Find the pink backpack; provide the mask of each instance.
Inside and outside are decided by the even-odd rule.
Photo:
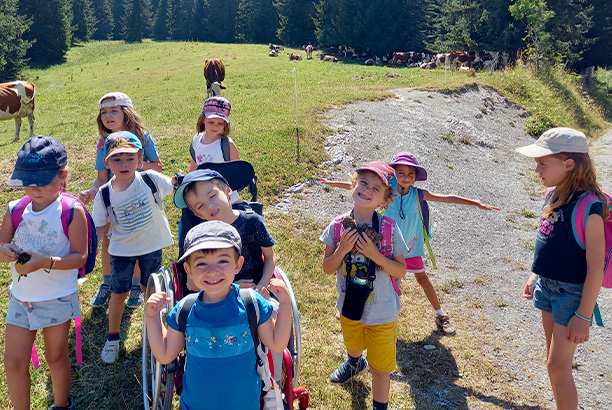
[[[380,231],[383,237],[380,246],[380,251],[386,258],[393,259],[393,239],[394,227],[396,223],[394,219],[388,217],[382,216],[382,221]],[[346,215],[350,215],[350,213],[337,216],[334,220],[334,241],[337,248],[344,229],[342,225],[342,220]],[[397,295],[401,295],[401,291],[399,285],[399,279],[389,275],[392,284]],[[377,266],[377,270],[381,268]]]
[[[599,197],[591,193],[584,193],[579,199],[572,213],[572,222],[575,239],[581,248],[585,250],[585,231],[589,211],[594,202],[600,202]],[[612,214],[608,219],[604,221],[605,251],[604,277],[602,286],[608,288],[612,288],[612,265],[611,261],[612,251]],[[609,203],[612,204],[612,197],[609,193],[601,191],[608,199]]]

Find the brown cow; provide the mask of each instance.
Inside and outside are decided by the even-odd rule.
[[[307,59],[312,59],[313,46],[310,44],[308,44],[304,49],[306,53]]]
[[[0,120],[7,120],[13,118],[15,121],[15,134],[14,141],[19,140],[19,136],[22,118],[27,116],[29,121],[30,129],[30,139],[33,135],[34,113],[34,98],[36,93],[35,86],[30,83],[22,81],[15,81],[0,84]]]
[[[225,77],[225,69],[224,65],[220,59],[206,59],[204,67],[204,76],[206,80],[207,92],[207,98],[211,96],[216,96],[220,95],[220,89],[227,89],[222,83]]]
[[[410,56],[408,52],[393,52],[393,55],[390,61],[390,64],[394,67],[395,67],[399,64],[407,64],[410,60]]]
[[[302,60],[302,57],[300,55],[292,53],[287,53],[291,61],[292,60]]]
[[[338,58],[334,56],[330,55],[325,55],[321,53],[320,55],[319,53],[319,58],[323,61],[325,61],[338,62]]]

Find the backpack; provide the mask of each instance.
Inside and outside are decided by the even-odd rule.
[[[221,139],[221,149],[224,161],[226,162],[230,161],[230,153],[229,140],[227,136],[222,136]],[[193,147],[193,140],[190,145],[189,150],[191,156],[194,162],[197,164],[197,162],[195,156],[195,151]]]
[[[92,217],[88,210],[78,197],[65,193],[61,193],[61,204],[62,208],[61,215],[61,221],[64,234],[68,238],[69,226],[72,221],[75,205],[79,205],[84,211],[86,216],[88,236],[87,257],[85,265],[78,269],[78,277],[81,278],[94,270],[97,252],[97,246],[98,240]],[[10,210],[12,223],[15,231],[23,218],[23,213],[28,204],[32,201],[29,196],[25,196]]]
[[[393,258],[393,241],[394,239],[393,234],[396,223],[394,219],[382,215],[382,221],[380,229],[378,229],[378,221],[373,221],[374,229],[381,233],[383,237],[380,246],[380,252],[386,257],[390,259]],[[344,229],[342,225],[342,219],[350,213],[342,214],[334,218],[334,242],[337,248]],[[389,275],[394,289],[398,296],[402,294],[399,285],[399,279]],[[381,268],[377,266],[377,270]]]
[[[581,249],[585,249],[585,230],[588,217],[588,213],[594,202],[601,202],[597,195],[590,193],[585,193],[580,196],[572,213],[572,225],[575,238]],[[611,261],[612,253],[612,216],[604,221],[605,254],[604,275],[602,287],[608,288],[612,288],[612,265]],[[596,303],[594,311],[595,322],[600,326],[604,326],[599,309]],[[609,204],[612,204],[612,198],[611,194],[601,191],[608,199]]]
[[[139,170],[140,175],[143,180],[150,189],[153,196],[155,202],[160,210],[164,213],[164,207],[162,199],[158,191],[157,187],[151,178],[147,171]],[[112,224],[117,224],[117,220],[114,211],[110,202],[110,183],[106,183],[100,188],[100,192],[104,206],[105,206],[107,213]]]
[[[255,362],[258,374],[262,380],[262,395],[272,389],[274,390],[276,405],[276,410],[283,410],[282,399],[279,386],[273,378],[268,357],[268,348],[260,341],[258,336],[259,308],[254,292],[253,288],[239,288],[239,295],[245,306],[247,313],[248,321],[255,349],[256,358]],[[196,292],[188,295],[181,299],[176,315],[176,322],[183,334],[185,333],[187,325],[187,318],[200,292]]]

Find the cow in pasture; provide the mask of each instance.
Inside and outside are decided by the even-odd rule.
[[[312,59],[313,46],[310,44],[309,44],[303,48],[306,53],[306,58],[308,59]]]
[[[290,60],[294,60],[301,61],[302,59],[302,57],[300,55],[292,53],[287,53],[287,56],[288,54]]]
[[[276,57],[278,56],[278,52],[274,50],[270,50],[269,53],[269,57]]]
[[[211,96],[216,96],[220,95],[220,89],[227,89],[222,83],[225,77],[225,69],[224,65],[220,59],[206,59],[204,67],[204,76],[206,80],[207,92],[207,98]]]
[[[30,139],[33,135],[34,117],[34,98],[36,93],[35,86],[30,83],[22,81],[16,81],[0,84],[0,120],[15,119],[15,134],[14,141],[18,141],[22,119],[24,117],[28,117],[30,128]]]
[[[368,59],[363,63],[367,66],[371,66],[375,65],[375,63],[374,59],[370,59],[372,58]]]
[[[323,61],[325,61],[338,62],[338,58],[334,56],[330,55],[325,55],[321,53],[320,55],[319,53],[319,58]]]
[[[276,44],[269,43],[269,49],[277,52],[277,53],[285,49],[283,48],[285,47],[278,45],[274,45]]]
[[[464,66],[470,68],[473,61],[475,60],[476,54],[475,52],[455,51],[451,51],[448,58],[449,60],[449,65],[451,69],[455,69]]]
[[[410,60],[410,56],[408,52],[393,52],[392,59],[391,57],[390,64],[394,67],[395,67],[399,64],[403,64],[403,65],[407,64]]]

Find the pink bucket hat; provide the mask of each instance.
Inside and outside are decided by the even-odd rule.
[[[375,161],[376,162],[370,162],[365,164],[356,170],[357,172],[362,171],[369,171],[373,172],[378,175],[386,186],[391,186],[391,181],[394,176],[394,169],[387,164],[388,163]]]
[[[416,181],[423,181],[427,180],[427,171],[423,167],[419,165],[415,155],[407,151],[403,151],[395,154],[392,160],[389,165],[392,167],[399,165],[403,165],[410,166],[415,168],[417,172]]]
[[[217,96],[207,98],[204,103],[202,112],[206,118],[220,118],[229,124],[229,117],[231,109],[231,105],[229,101],[225,98]]]

